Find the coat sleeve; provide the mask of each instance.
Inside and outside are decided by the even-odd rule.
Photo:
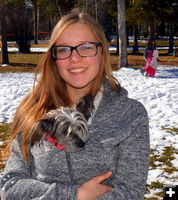
[[[158,50],[156,48],[153,53],[153,55],[157,60],[159,53],[158,55]]]
[[[158,50],[155,49],[153,52],[153,55],[150,65],[152,68],[156,69],[158,64],[157,62],[158,56]]]
[[[42,200],[46,199],[51,200],[76,200],[77,186],[69,185],[62,185],[57,182],[51,183],[46,183],[39,181],[32,176],[31,171],[31,164],[27,163],[23,158],[19,142],[15,139],[12,144],[11,147],[11,152],[5,168],[4,173],[1,179],[1,196],[2,200],[20,200],[18,199],[25,200],[37,200],[41,199]]]
[[[150,144],[149,139],[149,129],[147,113],[143,119],[143,115],[137,121],[137,125],[133,125],[131,129],[131,133],[129,137],[128,137],[122,142],[118,146],[118,153],[117,168],[115,173],[114,171],[114,176],[112,179],[113,190],[107,193],[98,199],[101,200],[140,200],[144,199],[144,195],[147,177],[149,166]]]

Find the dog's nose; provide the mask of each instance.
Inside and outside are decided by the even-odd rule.
[[[80,148],[84,147],[85,143],[86,142],[84,142],[80,139],[75,141],[76,146]]]

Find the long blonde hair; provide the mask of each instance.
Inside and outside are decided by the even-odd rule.
[[[64,82],[57,70],[55,63],[51,55],[51,47],[55,44],[57,40],[60,35],[68,25],[78,22],[81,22],[87,24],[94,34],[98,41],[102,43],[102,60],[99,73],[97,77],[92,84],[90,92],[94,97],[100,88],[105,77],[107,78],[111,86],[114,90],[117,90],[119,85],[113,76],[109,58],[109,52],[108,43],[105,36],[104,32],[102,28],[92,17],[85,13],[72,13],[74,14],[69,14],[61,18],[61,19],[57,24],[52,32],[48,50],[42,58],[37,67],[35,77],[35,85],[32,91],[21,103],[16,112],[13,124],[10,142],[6,149],[7,153],[13,140],[18,134],[22,134],[22,153],[26,160],[29,161],[29,155],[28,148],[31,142],[35,143],[35,142],[40,140],[42,138],[33,137],[36,141],[29,141],[29,137],[31,132],[31,128],[34,123],[38,120],[42,118],[49,110],[57,108],[61,106],[71,106],[72,103],[66,91]]]

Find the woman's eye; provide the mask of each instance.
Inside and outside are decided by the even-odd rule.
[[[85,45],[80,48],[83,50],[89,50],[93,48],[89,45]]]
[[[60,53],[62,53],[70,51],[70,49],[68,48],[58,48],[57,52]]]

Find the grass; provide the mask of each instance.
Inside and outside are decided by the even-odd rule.
[[[178,169],[174,167],[171,161],[175,159],[175,154],[178,154],[178,151],[172,146],[166,146],[166,148],[165,146],[161,155],[156,154],[156,151],[152,149],[150,159],[150,168],[153,169],[159,168],[168,173],[169,174],[171,174],[175,172],[176,171],[178,171]]]
[[[154,182],[153,181],[150,185],[150,188],[163,188],[163,183],[162,183],[158,181]]]
[[[174,127],[170,128],[162,127],[163,130],[167,131],[167,132],[172,134],[173,135],[178,135],[178,128]]]
[[[0,126],[0,171],[4,169],[6,161],[6,158],[3,157],[3,151],[7,144],[9,140],[10,135],[9,133],[11,128],[11,124],[7,123],[1,123]]]
[[[5,67],[0,66],[0,73],[7,72],[34,72],[35,68],[40,60],[44,54],[42,53],[36,53],[25,54],[11,53],[10,52],[9,57],[10,66]],[[144,55],[128,55],[128,65],[135,68],[140,68],[144,67],[145,63],[143,56]],[[169,65],[178,66],[178,57],[172,56],[159,56],[159,60],[161,60],[157,63],[160,65]],[[113,54],[111,54],[110,57],[111,64],[114,70],[120,69],[118,67],[119,58],[117,55]],[[0,60],[2,59],[2,55],[0,53]]]
[[[150,162],[150,170],[159,169],[163,170],[164,174],[163,176],[166,178],[167,177],[169,178],[170,175],[178,171],[178,168],[174,167],[171,161],[172,161],[177,158],[175,156],[177,153],[178,155],[178,150],[172,146],[165,146],[163,149],[162,153],[159,155],[156,150],[157,149],[151,149]],[[153,181],[155,182],[151,182],[151,184],[147,185],[146,190],[147,188],[146,193],[149,194],[151,189],[159,189],[162,191],[160,192],[155,193],[153,197],[147,198],[144,200],[158,200],[163,197],[163,189],[162,189],[164,184],[163,183],[158,181]],[[173,135],[178,134],[178,128],[174,127],[169,128],[163,127],[162,128],[162,129]]]
[[[147,198],[144,200],[160,200],[156,197],[149,197],[151,198]]]
[[[0,66],[0,73],[7,72],[34,72],[35,68],[37,65],[40,59],[42,58],[43,54],[41,53],[34,53],[26,54],[10,53],[9,55],[9,59],[10,65],[6,67],[2,66]],[[2,59],[2,55],[0,53],[0,60]]]
[[[159,169],[163,170],[163,172],[168,174],[169,175],[177,171],[178,171],[178,170],[175,166],[174,168],[173,164],[170,162],[176,158],[174,156],[177,151],[174,147],[170,146],[165,146],[161,155],[158,155],[156,152],[156,150],[151,149],[150,162],[150,170]],[[154,181],[149,185],[147,185],[147,193],[149,193],[151,189],[159,189],[163,190],[164,183],[158,181]],[[160,192],[153,194],[159,198],[155,197],[153,198],[157,199],[161,199],[159,197],[161,197],[163,197],[163,191],[161,192]],[[150,198],[149,198],[145,200],[150,200]]]

